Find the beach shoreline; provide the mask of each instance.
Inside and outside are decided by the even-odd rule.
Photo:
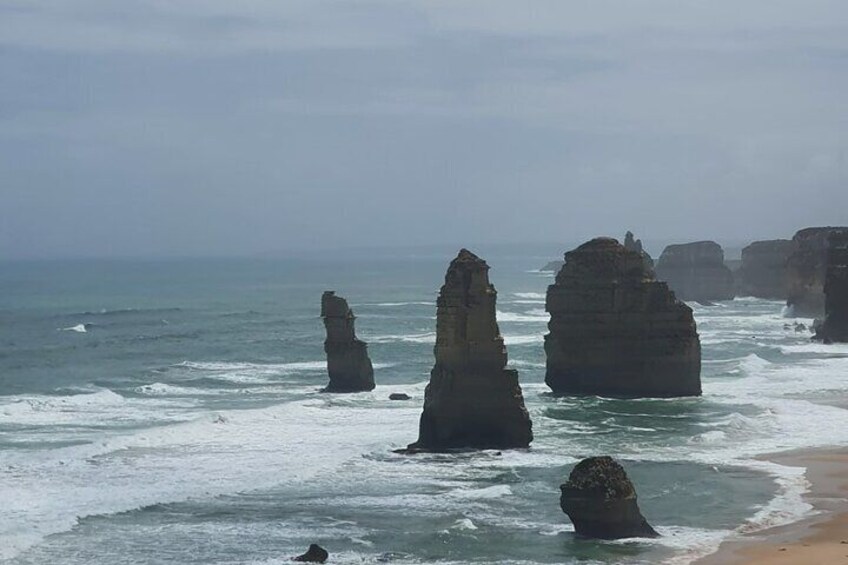
[[[795,564],[806,563],[815,564],[848,563],[848,447],[831,447],[787,452],[762,457],[762,459],[782,465],[806,468],[805,475],[810,487],[804,495],[804,501],[814,507],[810,515],[798,521],[748,534],[743,534],[723,542],[715,553],[695,561],[696,565],[726,565]]]

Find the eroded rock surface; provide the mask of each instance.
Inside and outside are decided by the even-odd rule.
[[[489,281],[487,263],[466,249],[462,249],[449,267],[437,301],[437,336],[434,350],[436,360],[425,394],[424,409],[420,420],[419,439],[407,449],[435,451],[458,448],[526,448],[532,440],[532,424],[525,406],[516,370],[507,368],[507,352],[495,318],[496,291]]]
[[[827,263],[824,288],[825,298],[825,317],[823,322],[817,329],[816,338],[828,342],[848,342],[848,231],[831,233],[828,240]]]
[[[742,296],[751,296],[760,298],[785,300],[789,294],[789,283],[787,267],[787,261],[794,248],[792,240],[779,239],[773,240],[756,241],[742,249],[742,264],[736,274],[737,293]]]
[[[656,278],[666,282],[679,299],[689,301],[708,302],[720,300],[731,300],[734,296],[734,283],[732,271],[724,264],[724,254],[721,246],[711,240],[690,243],[670,245],[665,248],[656,265]]]
[[[329,557],[329,553],[322,547],[316,544],[311,544],[308,549],[307,552],[299,556],[292,558],[292,561],[310,563],[325,563]]]
[[[552,315],[544,344],[547,357],[546,382],[556,394],[589,394],[630,397],[666,397],[699,395],[701,391],[700,374],[700,344],[692,311],[687,305],[677,300],[664,282],[657,281],[640,254],[627,248],[610,238],[596,238],[565,254],[565,265],[547,291],[546,310]]]
[[[566,483],[562,485],[560,502],[562,510],[568,515],[575,527],[576,533],[582,536],[603,539],[615,539],[637,537],[658,537],[659,535],[642,515],[637,503],[637,495],[634,487],[622,466],[611,457],[603,456],[584,459],[574,467]]]
[[[354,327],[355,318],[345,299],[335,295],[335,291],[325,291],[322,296],[321,315],[323,319],[326,331],[325,349],[330,381],[324,392],[352,392],[369,391],[375,388],[372,363],[368,355],[366,343],[356,338]]]
[[[830,235],[848,232],[848,227],[813,227],[800,230],[793,236],[793,250],[787,261],[788,293],[787,304],[789,316],[817,318],[824,316],[824,287],[827,264],[827,255],[828,239]]]

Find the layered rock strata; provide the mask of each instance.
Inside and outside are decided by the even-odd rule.
[[[556,394],[590,394],[627,397],[667,397],[700,395],[701,349],[692,310],[677,299],[664,282],[657,281],[639,253],[625,248],[612,238],[596,238],[565,254],[565,265],[547,291],[546,310],[550,313],[549,332],[544,338],[547,357],[546,382]]]
[[[787,261],[792,252],[794,245],[791,240],[778,239],[774,240],[756,241],[745,247],[742,251],[742,263],[735,276],[737,293],[742,296],[750,296],[767,299],[776,299],[785,300],[789,294]]]
[[[326,331],[325,349],[330,381],[324,392],[352,392],[369,391],[375,388],[372,364],[367,351],[367,344],[356,337],[354,327],[355,318],[345,299],[339,297],[332,291],[327,291],[322,294],[321,313]]]
[[[466,249],[462,249],[449,267],[437,301],[437,336],[434,351],[436,360],[425,393],[424,409],[420,421],[418,442],[409,445],[409,450],[436,451],[459,448],[526,448],[532,440],[532,424],[525,406],[516,370],[507,368],[507,353],[495,317],[496,291],[489,281],[487,263]]]
[[[706,302],[721,300],[731,300],[734,296],[734,283],[732,271],[724,264],[724,254],[720,245],[710,240],[690,243],[670,245],[665,248],[656,265],[656,278],[666,282],[680,300]]]
[[[604,539],[615,539],[637,537],[658,537],[659,535],[642,515],[637,503],[637,495],[634,487],[622,466],[610,456],[585,458],[575,466],[565,484],[561,485],[560,507],[567,514],[574,525],[577,534],[586,537]]]
[[[800,230],[793,236],[793,250],[787,261],[788,295],[787,302],[788,312],[791,316],[815,318],[824,316],[824,286],[827,261],[828,239],[830,235],[848,232],[848,227],[813,227]]]
[[[824,287],[825,299],[825,317],[823,322],[817,330],[816,338],[828,342],[848,342],[848,231],[832,233],[829,238],[829,245],[827,255],[827,264]]]

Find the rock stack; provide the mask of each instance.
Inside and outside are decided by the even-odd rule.
[[[656,280],[640,254],[626,248],[612,238],[596,238],[565,254],[566,264],[547,291],[546,310],[552,315],[544,344],[547,357],[546,382],[556,394],[588,394],[629,397],[667,397],[700,395],[700,344],[691,308],[676,299],[665,283]]]
[[[621,465],[609,456],[586,458],[575,466],[565,484],[561,485],[560,507],[567,514],[574,525],[577,534],[586,537],[605,539],[615,539],[637,537],[658,537],[658,533],[654,530],[641,513],[638,506],[635,488]]]
[[[701,241],[692,243],[671,245],[667,246],[661,255],[656,266],[656,277],[660,280],[665,281],[678,298],[689,301],[708,302],[719,300],[731,300],[734,296],[734,284],[732,271],[724,264],[724,254],[721,246],[712,241]]]
[[[425,394],[424,408],[421,416],[418,441],[409,446],[409,450],[437,451],[458,448],[526,448],[532,440],[532,424],[525,406],[516,370],[507,368],[507,353],[495,317],[496,289],[489,283],[487,263],[466,249],[462,249],[449,267],[437,301],[437,335],[435,349],[436,360]]]
[[[645,251],[644,251],[642,243],[640,239],[635,239],[633,233],[627,230],[625,237],[624,246],[627,249],[639,253],[642,257],[645,264],[645,268],[651,270],[654,268],[654,262],[650,255]]]
[[[832,234],[848,232],[848,227],[814,227],[800,230],[793,236],[793,250],[787,261],[788,290],[787,307],[791,316],[816,318],[824,316],[824,286],[827,258],[828,237]]]
[[[825,298],[825,319],[817,331],[816,338],[827,342],[848,342],[848,230],[841,232],[836,232],[830,235],[828,242],[827,264],[824,288]]]
[[[742,263],[735,277],[736,281],[737,293],[742,296],[750,296],[767,299],[785,300],[789,294],[787,270],[787,261],[792,252],[794,245],[791,240],[779,239],[775,240],[756,241],[745,247],[742,251]]]
[[[352,392],[369,391],[375,388],[372,364],[368,356],[366,343],[356,338],[354,327],[355,318],[345,299],[339,297],[332,291],[327,291],[322,294],[321,313],[326,331],[324,347],[327,357],[328,370],[330,381],[324,392]]]

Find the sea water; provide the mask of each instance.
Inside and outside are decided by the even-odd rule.
[[[415,440],[424,390],[433,361],[436,295],[451,254],[366,259],[8,262],[0,266],[0,560],[12,564],[283,564],[315,541],[330,550],[333,563],[685,563],[712,550],[726,537],[797,519],[805,513],[803,470],[762,462],[757,455],[794,448],[844,444],[848,412],[831,404],[848,390],[848,347],[813,344],[808,333],[787,325],[780,302],[749,299],[693,306],[703,347],[703,398],[679,399],[555,398],[544,384],[544,293],[553,276],[533,270],[550,258],[521,255],[487,256],[498,295],[498,319],[513,367],[517,367],[536,436],[531,449],[406,456],[392,452]],[[559,507],[559,487],[579,458],[604,454],[621,459],[638,490],[641,509],[663,537],[612,542],[580,540]],[[358,335],[368,342],[378,387],[372,392],[343,396],[318,393],[327,380],[319,306],[321,293],[328,288],[347,298],[356,314]],[[391,392],[406,392],[412,401],[388,401]]]

